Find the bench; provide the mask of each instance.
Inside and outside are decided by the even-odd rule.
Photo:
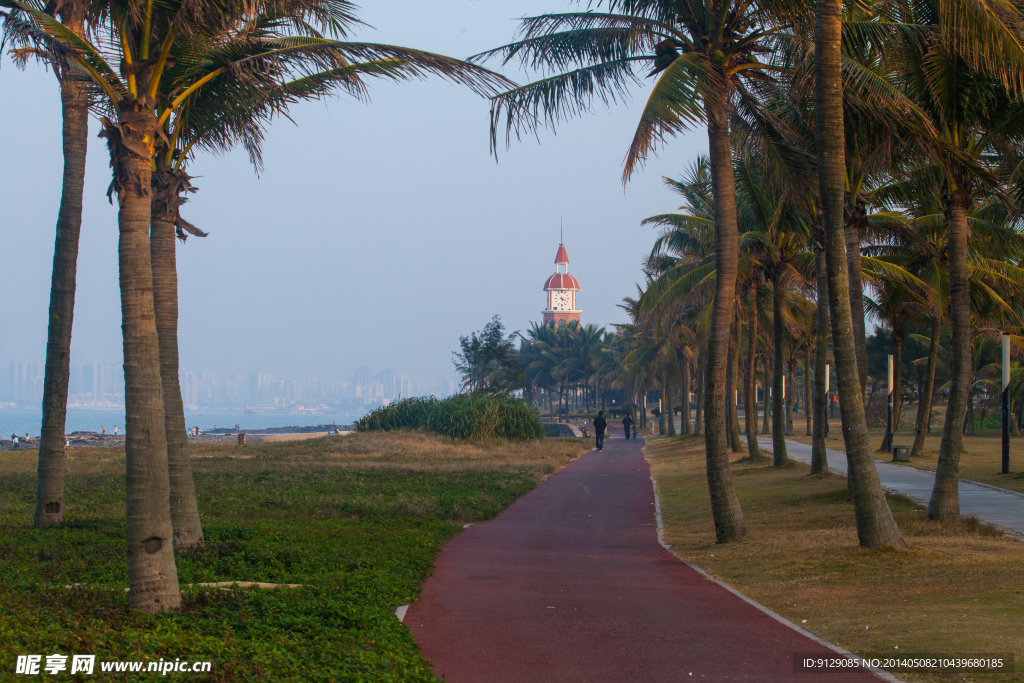
[[[909,462],[910,458],[911,446],[892,445],[892,462]]]

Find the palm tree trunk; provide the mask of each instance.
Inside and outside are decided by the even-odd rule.
[[[173,545],[175,553],[203,546],[203,535],[188,449],[186,427],[179,378],[178,329],[178,301],[174,212],[158,211],[161,197],[154,201],[150,238],[155,319],[158,332],[168,460],[170,495],[169,500],[173,531]],[[170,201],[180,201],[175,195]]]
[[[772,404],[773,462],[775,466],[783,466],[788,460],[785,437],[786,429],[786,402],[784,390],[785,356],[785,306],[784,299],[786,290],[781,278],[777,277],[773,281],[773,346],[774,350]]]
[[[847,217],[845,221],[846,255],[849,274],[849,292],[856,347],[856,356],[862,394],[866,391],[868,375],[867,368],[865,315],[863,300],[863,281],[860,248],[862,217],[866,208],[861,203],[847,204]]]
[[[668,436],[675,436],[676,432],[674,424],[674,417],[673,398],[671,382],[672,374],[672,370],[671,363],[668,363],[664,371],[664,390],[663,395],[666,400],[666,408],[668,424]]]
[[[692,433],[690,418],[690,371],[688,359],[684,350],[680,355],[679,361],[681,369],[681,401],[682,405],[681,424],[680,435],[688,435]]]
[[[737,402],[738,397],[740,376],[739,371],[740,343],[741,335],[741,318],[737,309],[733,325],[732,339],[729,354],[730,359],[729,378],[727,391],[729,426],[729,439],[731,448],[734,453],[742,453],[742,445],[740,439]]]
[[[974,391],[973,382],[968,394],[967,407],[967,415],[964,424],[964,434],[967,435],[974,436],[976,427],[975,408],[975,391]]]
[[[34,523],[37,528],[63,522],[65,510],[64,498],[65,458],[64,445],[68,389],[70,373],[70,351],[77,276],[77,261],[81,224],[88,131],[88,97],[84,83],[70,78],[61,78],[60,83],[62,114],[62,138],[64,162],[61,198],[56,227],[49,310],[40,440],[38,457],[36,505]]]
[[[960,455],[963,443],[962,429],[968,408],[969,393],[972,383],[972,328],[969,285],[968,241],[969,231],[967,208],[971,203],[971,198],[960,191],[954,193],[949,212],[948,249],[950,290],[949,295],[952,332],[951,386],[941,441],[935,479],[927,513],[929,520],[960,520],[958,488]]]
[[[732,413],[729,407],[729,397],[733,396],[734,388],[733,361],[735,356],[735,352],[732,343],[732,331],[730,331],[730,340],[728,353],[726,383],[726,389],[725,393],[726,397],[725,412],[726,431],[728,447],[730,451],[735,451],[735,446],[733,438],[733,428]],[[732,327],[735,328],[735,321]]]
[[[704,363],[700,361],[706,361],[706,354],[699,345],[696,350],[698,352],[697,365],[696,390],[694,417],[694,434],[699,435],[705,432],[703,417],[703,404],[705,393],[705,378]]]
[[[794,376],[794,368],[795,362],[791,357],[787,362],[787,382],[785,388],[785,409],[786,435],[792,435],[794,431],[793,418],[793,396],[795,391]]]
[[[894,393],[893,400],[894,402],[892,428],[892,439],[895,440],[895,434],[898,427],[902,412],[902,344],[904,333],[903,328],[899,328],[895,331],[894,346]]]
[[[156,121],[151,109],[129,105],[121,114],[121,123],[106,126],[119,201],[119,275],[121,296],[124,357],[126,420],[127,517],[129,601],[131,607],[147,612],[157,612],[180,607],[181,601],[173,551],[173,534],[169,503],[169,482],[166,435],[160,366],[160,352],[152,290],[153,282],[149,238],[151,215],[151,156],[147,158],[132,150],[152,149],[156,128]]]
[[[808,339],[805,346],[804,371],[804,397],[803,401],[806,425],[806,436],[812,436],[812,413],[811,409],[812,383],[811,344]]]
[[[772,399],[770,395],[769,382],[769,373],[775,370],[770,366],[769,359],[766,352],[763,360],[764,370],[763,393],[763,398],[764,408],[761,429],[761,434],[767,434],[771,432],[769,422],[771,413]]]
[[[757,334],[757,281],[751,281],[748,290],[748,315],[747,378],[745,412],[745,427],[748,449],[749,458],[760,458],[761,455],[757,439],[757,405],[756,382]]]
[[[716,272],[714,297],[707,345],[706,380],[704,411],[707,422],[705,429],[706,469],[717,542],[726,542],[746,539],[749,535],[749,528],[742,511],[731,476],[725,420],[725,396],[730,335],[734,317],[735,289],[738,266],[738,227],[735,189],[728,121],[729,105],[724,88],[706,95],[704,101],[708,126],[709,152],[714,204]]]
[[[916,456],[922,455],[931,414],[933,398],[941,329],[940,324],[940,318],[932,318],[931,339],[930,343],[924,392],[920,402],[915,427],[915,439],[911,455]]]
[[[828,285],[823,233],[819,235],[816,230],[814,250],[815,254],[816,276],[817,320],[815,351],[815,376],[814,381],[811,474],[824,474],[828,469],[825,439],[828,419],[826,380],[828,357],[827,347],[829,334]]]
[[[856,344],[850,307],[849,278],[846,268],[843,211],[845,183],[845,149],[841,60],[842,0],[815,0],[815,110],[819,189],[822,204],[827,258],[829,305],[844,438],[846,447],[850,488],[853,499],[859,542],[862,547],[874,548],[889,546],[901,549],[908,548],[889,509],[871,453],[863,403],[864,392],[858,373]]]

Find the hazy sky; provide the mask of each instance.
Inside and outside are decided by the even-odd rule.
[[[343,378],[356,366],[392,367],[416,377],[450,378],[456,340],[499,314],[509,329],[523,329],[542,316],[544,279],[553,271],[561,216],[573,273],[583,286],[578,301],[585,322],[607,324],[626,320],[617,303],[634,293],[642,259],[653,241],[653,230],[638,226],[642,217],[673,210],[680,202],[662,186],[662,175],[676,175],[707,146],[703,128],[673,141],[622,189],[621,164],[648,88],[638,88],[633,104],[601,111],[512,146],[496,163],[488,149],[488,102],[458,87],[434,80],[409,84],[374,83],[369,105],[340,98],[297,106],[267,132],[265,173],[257,179],[244,153],[198,158],[191,168],[200,189],[183,209],[184,217],[212,234],[179,247],[181,365],[189,369],[240,372],[261,368],[295,376],[308,369]],[[54,78],[38,66],[18,72],[5,56],[0,71],[0,129],[5,130],[0,177],[1,362],[44,357],[49,283],[61,172],[59,95]],[[565,0],[365,0],[360,16],[369,24],[355,39],[403,45],[463,58],[512,40],[518,16],[568,10],[578,6]],[[116,250],[116,209],[106,202],[110,160],[100,138],[90,140],[72,356],[84,360],[120,361],[121,345]]]

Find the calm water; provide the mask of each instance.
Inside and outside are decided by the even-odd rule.
[[[339,425],[350,424],[362,415],[339,411],[334,414],[312,415],[264,414],[255,415],[229,411],[186,411],[185,415],[188,427],[197,426],[203,431],[221,427],[233,428],[237,423],[244,430],[289,426],[308,426],[329,424],[333,421]],[[69,409],[66,424],[66,431],[70,433],[76,431],[99,431],[102,425],[109,435],[112,431],[117,424],[119,434],[124,433],[124,409]],[[8,439],[12,432],[21,435],[28,433],[33,436],[38,436],[41,422],[41,411],[24,409],[1,409],[0,414],[0,435]]]

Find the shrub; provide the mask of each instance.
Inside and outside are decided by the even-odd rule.
[[[372,411],[355,423],[356,431],[389,431],[399,429],[421,429],[447,437],[461,439],[488,440],[501,439],[519,441],[542,438],[544,434],[543,426],[534,410],[527,404],[519,400],[479,395],[458,395],[442,400],[434,398],[411,398],[397,401]]]

